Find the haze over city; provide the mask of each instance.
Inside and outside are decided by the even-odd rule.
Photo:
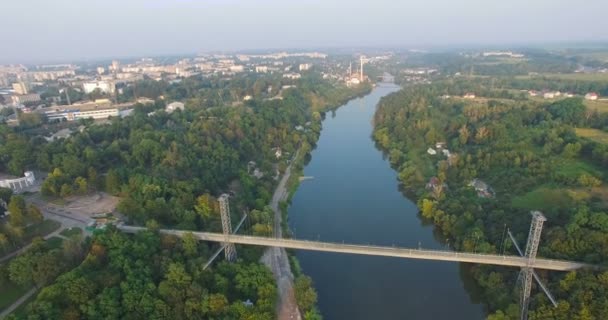
[[[0,26],[0,319],[118,319],[395,320],[599,320],[608,319],[608,7],[608,0],[567,1],[557,0],[373,0],[2,0]]]
[[[322,0],[286,1],[271,0],[251,1],[138,0],[128,1],[115,0],[93,1],[58,0],[54,1],[34,0],[19,1],[9,0],[3,2],[2,11],[6,13],[0,21],[0,36],[4,42],[0,63],[53,61],[75,59],[81,60],[103,58],[241,50],[292,48],[383,47],[416,47],[462,45],[490,45],[505,44],[528,45],[534,43],[579,42],[598,42],[608,40],[607,1],[593,0],[583,2],[542,0],[532,1],[437,0],[419,1],[328,1]]]

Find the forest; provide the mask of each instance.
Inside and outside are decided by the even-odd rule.
[[[603,130],[608,127],[608,116],[587,109],[580,98],[538,102],[500,90],[493,90],[489,83],[447,80],[428,86],[407,87],[382,99],[376,114],[374,138],[380,148],[385,151],[408,196],[416,200],[423,220],[434,225],[455,251],[517,254],[505,233],[508,228],[515,234],[520,246],[525,246],[532,210],[541,210],[547,218],[539,250],[540,257],[574,260],[603,265],[608,262],[608,204],[605,182],[608,160],[607,145],[578,136],[574,128],[585,127]],[[541,290],[533,290],[529,319],[605,319],[608,314],[608,272],[584,270],[563,273],[537,271],[559,303],[555,309]],[[517,274],[513,269],[488,266],[470,266],[469,270],[481,292],[475,296],[482,300],[492,320],[519,319],[519,302],[516,284]],[[463,99],[457,96],[446,97],[477,86],[478,99]],[[486,189],[480,192],[471,186],[475,179],[483,182]],[[437,151],[435,155],[428,153],[429,147]]]
[[[201,269],[211,254],[206,244],[199,244],[192,238],[180,239],[162,236],[154,231],[163,225],[186,230],[220,231],[221,227],[216,196],[230,191],[233,222],[245,210],[250,211],[248,232],[259,235],[272,234],[272,213],[268,206],[276,182],[275,177],[283,171],[297,150],[307,154],[317,141],[324,112],[371,90],[370,86],[351,88],[324,80],[317,74],[309,74],[297,82],[296,87],[281,91],[282,99],[267,99],[262,95],[242,104],[204,103],[208,89],[216,95],[235,85],[255,94],[271,84],[272,80],[225,82],[191,79],[175,84],[152,85],[146,81],[138,84],[139,96],[148,89],[150,98],[158,99],[154,105],[137,105],[132,116],[112,119],[107,125],[84,121],[85,128],[68,138],[48,142],[34,131],[0,125],[0,171],[20,175],[27,169],[46,175],[40,193],[49,200],[101,191],[121,197],[117,209],[129,223],[149,226],[151,231],[131,236],[124,235],[111,228],[97,234],[83,245],[84,261],[66,274],[74,265],[58,265],[41,281],[26,279],[12,272],[22,263],[34,268],[40,265],[41,252],[53,253],[48,259],[60,257],[61,250],[42,246],[36,251],[28,250],[29,260],[14,259],[2,268],[12,271],[3,275],[4,281],[43,288],[27,309],[27,315],[12,315],[19,319],[269,319],[274,318],[275,285],[270,271],[258,262],[263,249],[239,248],[239,260],[233,264],[222,263],[207,270]],[[40,217],[36,207],[26,207],[19,196],[0,194],[7,201],[10,211],[18,206],[20,215],[12,215],[1,231],[6,243],[23,240],[13,231]],[[301,275],[295,283],[301,310],[307,319],[318,319],[315,311],[316,295],[309,279]],[[159,95],[187,101],[186,108],[169,114],[162,110],[166,102]],[[251,162],[263,173],[263,177],[255,177],[252,173]],[[282,155],[277,157],[276,149],[282,150]],[[21,215],[22,223],[13,221]]]

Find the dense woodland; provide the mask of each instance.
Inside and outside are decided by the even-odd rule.
[[[575,260],[606,265],[608,254],[608,200],[605,187],[608,146],[577,137],[573,128],[582,126],[602,129],[608,127],[608,119],[605,115],[587,110],[579,97],[551,102],[538,102],[504,91],[492,91],[489,84],[458,82],[452,80],[432,85],[406,88],[383,99],[375,117],[375,140],[388,156],[408,194],[417,199],[421,215],[425,220],[435,224],[442,239],[448,238],[450,246],[459,251],[517,254],[504,232],[508,228],[516,234],[520,245],[525,245],[532,210],[541,210],[547,218],[539,252],[541,257]],[[533,290],[530,319],[605,319],[608,315],[608,272],[594,272],[582,270],[568,273],[538,271],[560,303],[556,310],[540,290]],[[513,269],[487,266],[471,266],[470,271],[480,289],[480,298],[486,305],[490,314],[489,319],[519,319],[518,294],[516,287],[517,271]],[[468,183],[477,178],[485,182],[493,189],[495,197],[481,198]],[[442,95],[468,91],[472,87],[479,87],[484,99],[466,100],[458,97],[448,98]],[[439,150],[437,156],[426,153],[429,147],[436,148],[437,142],[445,142],[451,154],[449,158]],[[435,184],[427,185],[431,177],[436,177]]]
[[[151,98],[166,97],[151,106],[138,105],[131,117],[111,119],[107,124],[83,123],[87,127],[68,138],[49,143],[34,131],[0,125],[0,171],[20,175],[26,170],[48,173],[40,192],[50,199],[102,191],[121,197],[117,210],[131,223],[146,225],[153,230],[163,225],[181,229],[213,231],[221,230],[216,196],[225,192],[232,192],[231,206],[234,220],[242,214],[241,210],[251,210],[247,232],[260,235],[272,235],[272,211],[267,207],[276,181],[274,177],[284,170],[294,152],[308,153],[319,137],[323,112],[371,89],[367,85],[354,89],[322,80],[319,75],[311,73],[299,80],[296,87],[280,91],[282,99],[265,99],[262,95],[242,104],[205,103],[209,91],[220,96],[232,87],[245,87],[244,92],[259,93],[273,83],[273,79],[241,80],[235,82],[192,78],[172,85],[143,82],[137,86],[139,96],[147,89]],[[192,240],[163,237],[152,231],[132,236],[123,235],[110,228],[95,236],[84,250],[88,252],[83,263],[75,269],[58,277],[52,285],[43,289],[28,309],[28,319],[142,319],[273,319],[276,290],[270,271],[258,262],[262,249],[241,248],[237,264],[223,264],[203,272],[202,267],[210,255],[208,246]],[[308,319],[318,319],[314,308],[316,297],[309,278],[299,276],[296,287],[301,309]],[[50,272],[45,281],[21,281],[10,272],[8,280],[21,285],[45,285],[65,270],[66,266]],[[12,221],[19,215],[11,215],[2,232],[7,242],[18,241],[18,235],[11,231],[23,226]],[[186,109],[168,114],[161,109],[169,98],[186,101]],[[39,218],[34,209],[21,206],[24,224]],[[265,174],[261,179],[252,176],[250,161]],[[6,194],[10,212],[13,202],[23,199]],[[14,259],[6,268],[14,270],[18,261]],[[274,154],[278,147],[282,152],[280,159]]]

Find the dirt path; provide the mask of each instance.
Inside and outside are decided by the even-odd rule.
[[[277,306],[277,312],[279,320],[295,319],[300,320],[301,316],[296,303],[293,281],[294,277],[292,273],[286,251],[282,248],[271,247],[267,249],[262,258],[262,262],[269,267],[272,271],[276,281],[279,293],[279,302]],[[286,200],[288,195],[286,185],[291,173],[291,163],[286,170],[273,195],[271,206],[274,212],[274,237],[282,238],[282,225],[281,227],[282,216],[279,207],[279,202]],[[297,159],[297,152],[296,154],[293,159]]]
[[[10,314],[33,295],[37,290],[35,287],[31,289],[25,294],[11,305],[5,309],[1,312],[0,313],[0,319],[3,319]]]
[[[0,258],[0,263],[9,260],[14,257],[26,251],[31,245],[31,243],[29,243],[29,244],[23,247],[18,250],[4,256]],[[43,239],[47,240],[48,239],[56,236],[62,238],[66,238],[63,236],[59,234],[65,229],[62,225],[58,229],[44,236]]]

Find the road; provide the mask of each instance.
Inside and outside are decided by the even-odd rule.
[[[294,277],[290,267],[288,256],[284,248],[280,247],[268,247],[262,258],[262,262],[269,267],[272,271],[276,281],[279,293],[279,302],[277,306],[278,320],[289,319],[302,319],[297,304],[294,289]],[[294,162],[292,159],[292,162],[285,171],[273,195],[271,202],[271,207],[274,213],[274,217],[273,236],[278,239],[282,239],[282,215],[279,207],[279,203],[287,199],[288,193],[286,186],[291,174],[291,169]],[[292,158],[297,159],[298,153]]]
[[[517,267],[528,267],[539,269],[562,271],[569,271],[584,268],[599,268],[595,266],[579,262],[538,258],[530,260],[524,257],[508,255],[470,253],[436,250],[426,250],[405,248],[347,244],[288,239],[283,239],[237,235],[225,235],[218,233],[192,232],[196,238],[203,241],[220,242],[227,242],[237,244],[253,245],[328,252],[345,253],[364,255],[394,257],[427,260],[459,262]],[[126,226],[122,225],[118,227],[125,232],[135,233],[146,229],[142,227]],[[189,231],[161,229],[160,232],[175,235],[180,237]]]

